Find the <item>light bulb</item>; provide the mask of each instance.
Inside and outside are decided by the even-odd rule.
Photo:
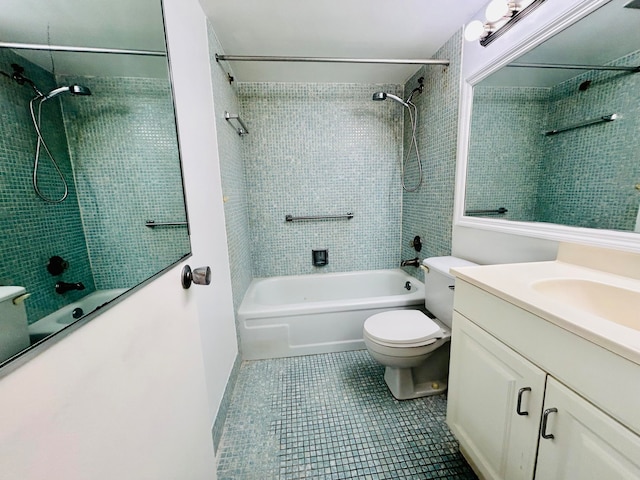
[[[483,37],[486,32],[486,28],[482,21],[478,20],[474,20],[467,25],[464,32],[464,36],[467,41],[475,41]]]
[[[506,17],[510,17],[515,9],[516,8],[514,3],[503,0],[492,0],[487,7],[485,11],[486,20],[491,23],[496,22]]]

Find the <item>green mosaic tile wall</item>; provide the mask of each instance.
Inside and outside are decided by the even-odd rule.
[[[59,101],[55,99],[47,101],[42,108],[42,132],[69,185],[69,197],[61,204],[49,204],[37,197],[32,186],[32,177],[36,143],[36,135],[29,114],[28,101],[36,95],[27,84],[21,85],[0,74],[0,123],[2,130],[0,137],[0,203],[2,207],[0,217],[1,240],[0,245],[0,284],[25,286],[31,295],[25,304],[30,323],[91,292],[95,289],[82,226],[81,218]],[[48,91],[58,85],[52,75],[34,64],[6,49],[0,49],[0,71],[11,74],[11,63],[18,63],[25,68],[25,75],[33,80],[41,91]],[[60,197],[64,191],[60,179],[46,156],[42,156],[37,183],[44,194],[53,198]],[[59,255],[69,262],[69,269],[57,277],[51,276],[46,269],[49,257]],[[54,286],[58,280],[84,283],[86,290],[69,292],[62,295],[55,293]]]

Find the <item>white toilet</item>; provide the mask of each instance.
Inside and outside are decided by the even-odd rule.
[[[391,392],[396,399],[402,400],[437,394],[446,390],[449,366],[450,339],[453,309],[454,278],[449,272],[450,267],[472,266],[477,264],[451,256],[426,258],[422,263],[426,267],[425,278],[425,308],[437,318],[430,318],[420,310],[393,310],[373,315],[365,321],[363,333],[365,344],[372,358],[386,367],[384,378]]]

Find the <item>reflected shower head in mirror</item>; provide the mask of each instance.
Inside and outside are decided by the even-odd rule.
[[[91,91],[88,87],[76,84],[68,86],[63,86],[56,88],[52,90],[48,93],[44,95],[43,100],[44,101],[51,99],[60,94],[68,92],[74,95],[85,96],[91,95]]]
[[[377,92],[373,94],[372,100],[376,101],[380,101],[385,100],[389,98],[403,105],[403,106],[408,107],[409,105],[403,100],[395,95],[389,93],[383,92]]]
[[[75,84],[58,87],[45,94],[40,93],[29,102],[29,108],[34,128],[37,136],[37,140],[32,179],[32,185],[37,196],[47,203],[57,204],[62,202],[67,198],[69,190],[66,180],[44,138],[41,129],[41,122],[42,106],[46,101],[59,95],[68,92],[74,95],[86,96],[91,95],[91,91],[87,87]],[[38,185],[38,174],[40,162],[40,157],[41,149],[45,151],[62,183],[64,191],[59,198],[51,198],[45,195],[40,189]],[[37,101],[37,114],[34,105]]]

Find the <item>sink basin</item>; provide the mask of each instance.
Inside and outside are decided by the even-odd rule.
[[[623,326],[640,331],[640,291],[631,290],[611,285],[588,280],[566,278],[558,279],[541,280],[533,283],[531,288],[555,301],[560,302],[566,305],[600,317]]]

